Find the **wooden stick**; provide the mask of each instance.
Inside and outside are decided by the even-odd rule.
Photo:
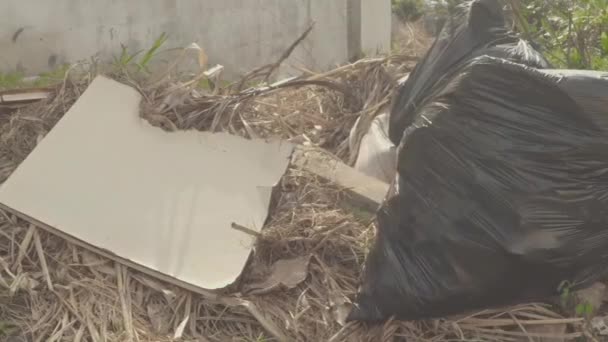
[[[299,168],[308,171],[316,175],[345,189],[348,193],[353,206],[373,212],[375,212],[383,201],[389,189],[389,185],[381,181],[361,173],[328,154],[322,150],[303,146],[297,146],[292,156],[291,164]]]

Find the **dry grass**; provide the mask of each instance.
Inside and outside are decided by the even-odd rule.
[[[190,89],[182,86],[165,88],[142,88],[147,100],[142,105],[142,113],[150,122],[167,130],[192,129],[228,132],[248,138],[278,137],[298,142],[305,142],[319,146],[335,154],[344,160],[352,159],[349,153],[347,139],[350,129],[360,115],[369,121],[387,106],[399,77],[408,73],[413,67],[417,58],[405,55],[394,55],[390,57],[363,60],[323,74],[310,74],[305,77],[279,84],[275,86],[253,88],[243,91],[235,92],[229,87],[223,94],[191,96]],[[361,124],[362,131],[368,130]]]
[[[431,35],[424,29],[424,19],[421,19],[416,22],[410,23],[403,22],[393,17],[392,26],[392,42],[394,50],[407,53],[418,57],[422,57],[429,47],[429,43],[432,39]]]
[[[579,331],[583,320],[564,318],[544,306],[532,304],[508,309],[482,312],[468,317],[422,322],[388,322],[382,326],[342,325],[350,300],[354,295],[367,246],[374,233],[371,215],[341,206],[344,192],[298,169],[291,169],[282,181],[278,203],[257,243],[254,256],[236,293],[225,296],[203,297],[159,281],[88,252],[4,212],[0,213],[0,337],[6,340],[10,334],[15,341],[323,341],[532,341],[534,336],[533,326],[566,325]],[[397,76],[405,74],[412,65],[413,57],[398,55],[364,61],[321,75],[311,74],[304,78],[275,87],[205,93],[188,88],[188,84],[147,86],[122,75],[120,79],[137,86],[145,96],[142,115],[167,130],[190,129],[226,131],[246,137],[279,137],[322,147],[348,162],[354,158],[346,143],[349,131],[358,116],[371,119],[387,106]],[[70,78],[59,86],[56,97],[27,107],[0,118],[0,182],[4,181],[77,99],[93,76]],[[253,294],[247,286],[267,278],[274,262],[299,257],[309,259],[307,279],[292,289],[279,288],[264,294]],[[581,332],[572,332],[569,337],[582,336]]]

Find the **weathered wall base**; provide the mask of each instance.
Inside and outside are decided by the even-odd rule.
[[[64,63],[71,63],[96,56],[103,61],[110,61],[121,53],[121,44],[126,46],[133,52],[150,48],[157,37],[164,32],[170,36],[164,48],[183,47],[195,42],[205,50],[211,64],[223,64],[230,75],[238,75],[275,60],[306,28],[311,21],[316,21],[315,29],[293,54],[288,63],[318,70],[326,69],[347,61],[357,49],[387,49],[390,42],[390,0],[112,0],[98,1],[64,0],[43,1],[35,0],[2,0],[0,4],[0,71],[20,70],[27,74],[34,74],[52,69]],[[284,68],[281,72],[289,74],[291,69]],[[360,8],[352,12],[353,3]],[[389,30],[384,33],[387,22]]]

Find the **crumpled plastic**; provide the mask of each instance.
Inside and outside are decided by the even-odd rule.
[[[475,0],[467,4],[450,18],[436,40],[424,57],[417,65],[405,83],[394,98],[390,118],[389,137],[396,146],[400,143],[403,130],[412,123],[415,109],[425,101],[433,96],[433,90],[439,84],[446,81],[445,74],[458,68],[460,64],[465,63],[474,57],[486,55],[503,58],[537,68],[549,68],[550,66],[546,59],[527,42],[521,39],[507,28],[501,2],[494,0]]]
[[[388,137],[388,113],[382,113],[375,117],[372,121],[368,131],[363,136],[361,140],[356,160],[355,159],[354,169],[365,175],[375,178],[386,183],[390,183],[394,177],[396,170],[396,146],[392,143]],[[355,149],[354,136],[359,122],[359,118],[351,130],[349,138],[349,143],[351,151]]]
[[[377,237],[366,259],[361,285],[348,320],[367,321],[382,321],[391,317],[408,320],[428,319],[530,301],[539,301],[558,294],[560,285],[566,280],[574,291],[608,275],[608,73],[587,71],[542,69],[549,65],[475,51],[445,70],[437,83],[428,85],[426,78],[414,77],[408,89],[418,90],[402,102],[396,101],[393,115],[409,104],[406,123],[399,138],[397,176],[385,201],[377,213]],[[469,22],[475,20],[475,6],[491,6],[495,1],[479,0],[470,4]]]

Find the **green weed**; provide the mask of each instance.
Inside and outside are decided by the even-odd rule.
[[[41,73],[37,79],[33,81],[34,86],[43,87],[51,85],[56,84],[63,81],[70,67],[70,64],[64,64],[48,72]]]
[[[144,55],[140,60],[137,65],[138,65],[140,71],[145,70],[147,71],[147,67],[150,62],[156,54],[158,50],[162,47],[169,37],[163,32],[155,41],[150,49],[148,49]]]
[[[58,67],[48,72],[39,73],[38,78],[26,79],[24,74],[19,72],[0,73],[0,90],[17,89],[31,87],[44,87],[53,85],[62,82],[70,66],[66,64]]]
[[[121,53],[119,57],[115,57],[114,62],[115,66],[120,67],[126,67],[130,65],[138,54],[140,54],[143,50],[133,53],[129,53],[128,49],[125,45],[121,43]]]
[[[558,287],[558,290],[560,294],[560,301],[563,309],[566,310],[571,309],[573,305],[576,316],[580,317],[589,318],[595,313],[595,309],[591,303],[585,302],[577,302],[577,298],[573,295],[572,288],[572,284],[567,281],[562,281]]]
[[[530,0],[523,2],[525,6],[519,6],[512,0],[512,6],[517,14],[516,19],[518,25],[525,38],[538,42],[543,47],[542,51],[555,67],[564,68],[602,70],[608,70],[608,0]]]
[[[12,72],[8,73],[0,73],[0,90],[8,89],[12,89],[19,88],[23,82],[24,76],[22,73],[18,72]]]
[[[132,66],[135,66],[139,72],[149,72],[148,66],[157,54],[160,49],[166,42],[168,38],[167,34],[163,32],[153,43],[151,47],[145,51],[141,50],[134,52],[129,52],[128,47],[122,44],[121,45],[121,54],[114,58],[114,66],[119,69],[123,70]],[[143,52],[143,55],[138,60],[138,58]]]

